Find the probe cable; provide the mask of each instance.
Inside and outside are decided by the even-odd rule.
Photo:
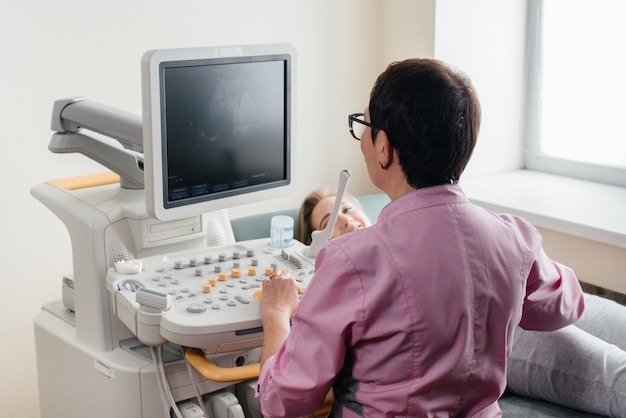
[[[194,374],[192,366],[186,358],[185,355],[185,349],[187,348],[180,347],[180,349],[186,364],[190,379],[195,389],[196,393],[197,400],[206,418],[211,418],[206,408],[206,406],[202,398],[202,394],[199,387]]]
[[[170,406],[177,418],[183,418],[181,413],[176,404],[172,396],[166,376],[162,353],[162,346],[155,347],[151,346],[150,348],[154,363],[157,377],[157,381],[161,395],[164,409],[167,417],[170,418]]]

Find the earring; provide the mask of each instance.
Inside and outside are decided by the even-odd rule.
[[[383,166],[381,161],[379,161],[379,167],[384,170],[387,168]]]

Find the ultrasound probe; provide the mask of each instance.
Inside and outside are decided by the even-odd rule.
[[[311,245],[310,245],[306,254],[309,258],[315,258],[321,248],[331,237],[339,214],[339,210],[342,204],[343,198],[349,182],[352,173],[345,169],[340,172],[339,183],[334,205],[328,222],[326,226],[323,230],[319,230],[313,231],[311,235],[312,239]]]

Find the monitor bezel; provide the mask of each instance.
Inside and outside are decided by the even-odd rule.
[[[151,216],[163,221],[179,219],[269,199],[287,196],[292,193],[295,187],[295,160],[296,156],[295,137],[295,93],[296,51],[292,44],[265,44],[263,45],[249,45],[191,48],[159,49],[146,52],[142,59],[141,71],[142,82],[144,174],[146,209]],[[202,61],[209,63],[240,62],[248,57],[254,60],[268,60],[275,59],[280,56],[286,56],[288,65],[285,83],[285,95],[288,102],[286,109],[285,167],[286,179],[260,188],[246,188],[225,194],[209,195],[205,198],[172,205],[166,205],[166,182],[164,174],[164,158],[161,105],[162,101],[161,77],[163,64],[188,61]]]

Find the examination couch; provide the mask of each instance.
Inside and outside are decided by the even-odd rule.
[[[595,295],[585,294],[586,310],[584,317],[575,324],[554,332],[534,332],[517,328],[507,372],[508,387],[499,402],[504,418],[585,417],[626,417],[626,307],[615,302]],[[236,241],[270,237],[270,218],[275,215],[288,215],[297,220],[298,208],[292,208],[279,211],[254,215],[231,220]],[[389,200],[384,194],[357,197],[361,208],[374,223],[379,213]]]

